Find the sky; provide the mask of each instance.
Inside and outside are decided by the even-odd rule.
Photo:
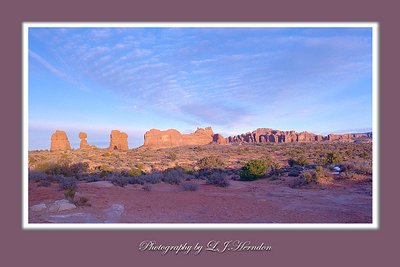
[[[49,149],[51,134],[56,130],[65,130],[74,149],[79,147],[78,133],[82,131],[88,134],[87,143],[101,147],[108,147],[110,130],[117,129],[128,133],[129,148],[142,146],[144,133],[152,128],[164,130],[174,128],[183,133],[193,132],[198,127],[212,127],[215,132],[226,136],[244,133],[260,128],[271,128],[281,130],[307,131],[320,134],[372,131],[372,28],[221,28],[209,27],[95,28],[46,28],[30,27],[28,36],[28,122],[29,150]]]

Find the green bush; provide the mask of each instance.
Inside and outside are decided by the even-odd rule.
[[[76,192],[75,189],[70,188],[65,190],[64,191],[64,195],[67,200],[71,202],[73,202]]]
[[[303,171],[300,175],[300,178],[304,179],[307,184],[308,184],[312,183],[317,182],[317,174],[315,170],[307,170]]]
[[[342,161],[342,159],[339,153],[335,151],[330,151],[332,152],[328,152],[325,157],[325,164],[334,164]]]
[[[270,166],[265,161],[261,160],[251,160],[245,164],[239,172],[239,175],[242,181],[251,181],[256,180],[261,178],[266,174],[267,170]]]
[[[128,172],[128,176],[135,177],[135,176],[139,176],[143,174],[142,170],[138,168],[131,168]]]
[[[292,167],[297,165],[298,166],[306,166],[310,164],[310,163],[307,158],[303,155],[300,156],[296,158],[290,158],[288,161],[289,166]]]
[[[222,168],[225,164],[224,163],[219,157],[215,156],[207,156],[209,157],[205,157],[199,160],[197,164],[199,168],[204,169]]]
[[[327,169],[321,166],[318,166],[315,168],[316,178],[317,181],[324,178],[330,178],[332,176],[331,172]]]

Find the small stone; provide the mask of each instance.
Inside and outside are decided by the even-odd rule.
[[[63,199],[62,200],[58,200],[53,203],[49,208],[49,211],[52,212],[58,212],[66,210],[71,210],[76,208],[76,206],[68,201],[69,200]]]
[[[40,204],[34,205],[30,207],[31,210],[36,212],[41,211],[47,209],[47,208],[46,204],[42,203]]]

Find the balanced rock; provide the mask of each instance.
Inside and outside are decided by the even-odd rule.
[[[87,134],[83,132],[80,132],[79,135],[80,141],[81,139],[80,144],[80,149],[92,149],[97,147],[95,146],[89,145],[86,139],[87,138]]]
[[[111,134],[110,135],[110,142],[109,149],[114,150],[128,150],[128,135],[125,133],[118,130],[112,130]]]
[[[68,139],[67,134],[63,131],[56,130],[56,132],[52,134],[51,139],[50,151],[59,151],[70,150],[71,148],[70,143]]]

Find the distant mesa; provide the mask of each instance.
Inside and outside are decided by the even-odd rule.
[[[174,129],[164,130],[152,129],[144,134],[144,147],[157,148],[164,148],[184,146],[193,145],[204,145],[209,144],[216,140],[220,143],[227,143],[221,135],[215,136],[211,127],[207,127],[205,128],[198,128],[194,133],[188,134],[181,134],[178,130]]]
[[[86,139],[87,138],[87,134],[84,132],[80,132],[79,135],[79,139],[81,140],[80,143],[80,149],[86,150],[87,149],[94,149],[98,147],[91,145],[89,145]]]
[[[128,150],[128,135],[125,133],[118,130],[112,130],[111,134],[110,135],[110,144],[108,149],[113,150]]]
[[[51,138],[50,151],[59,151],[70,150],[71,148],[70,143],[66,134],[65,131],[56,130],[56,132],[52,134]]]

